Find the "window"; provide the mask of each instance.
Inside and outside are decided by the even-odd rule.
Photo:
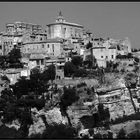
[[[52,44],[52,49],[54,53],[54,44]]]
[[[42,41],[42,38],[40,38],[40,41]]]
[[[35,61],[37,62],[37,65],[39,65],[39,60]]]
[[[106,56],[106,59],[108,59],[108,56]]]
[[[70,32],[72,36],[72,28],[70,28]]]
[[[45,64],[44,63],[43,58],[41,61],[41,65]]]
[[[44,48],[44,44],[42,44],[42,48]]]
[[[66,32],[66,28],[64,28],[64,36]]]
[[[49,44],[47,45],[48,47],[49,49]]]
[[[103,58],[103,56],[100,57]]]
[[[113,56],[112,54],[112,58],[113,60]]]

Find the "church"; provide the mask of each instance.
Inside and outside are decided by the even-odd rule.
[[[73,38],[74,39],[78,39],[83,38],[83,29],[84,27],[82,25],[68,22],[66,21],[61,12],[60,10],[58,17],[57,17],[55,22],[47,25],[46,24],[47,28],[48,38],[53,39],[51,38],[55,38],[59,37],[57,38],[69,39]]]

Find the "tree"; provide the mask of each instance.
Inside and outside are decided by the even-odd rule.
[[[91,69],[93,67],[93,63],[96,63],[96,60],[94,56],[93,55],[93,50],[92,49],[93,45],[89,40],[89,42],[86,47],[88,49],[90,49],[91,59],[90,61],[92,62],[91,65]]]
[[[1,67],[4,71],[6,68],[22,68],[23,66],[23,65],[20,60],[21,60],[21,54],[20,49],[16,48],[13,48],[9,53],[8,55],[4,56],[0,56],[0,69]]]
[[[72,61],[71,61],[75,66],[75,67],[79,68],[78,67],[82,65],[82,62],[83,60],[81,56],[73,56],[72,59]]]
[[[103,84],[105,80],[104,73],[104,69],[102,68],[98,68],[97,70],[99,78],[99,83],[102,84]]]
[[[113,61],[107,61],[107,67],[105,69],[106,72],[112,72],[116,71],[119,64],[119,63],[116,62],[115,64]]]
[[[7,56],[0,56],[0,68],[4,70],[8,67]]]
[[[135,112],[136,114],[137,110],[137,109],[135,104],[133,100],[133,97],[131,89],[134,88],[136,88],[137,80],[138,80],[138,76],[133,72],[130,72],[126,74],[124,78],[125,82],[125,86],[126,86],[129,92],[130,97],[131,101],[132,104]]]
[[[86,58],[85,62],[84,60],[84,65],[87,65],[89,69],[90,68],[97,68],[97,61],[95,57],[90,54],[91,55],[87,55]]]
[[[92,48],[92,43],[90,41],[86,46],[87,50],[88,49]]]
[[[54,65],[52,64],[51,66],[50,64],[47,70],[48,75],[48,79],[52,81],[52,83],[55,78],[56,73],[56,69]]]
[[[36,69],[33,69],[31,74],[30,77],[29,84],[30,82],[29,86],[30,84],[30,90],[34,92],[36,95],[41,94],[42,94],[48,91],[49,84],[48,83],[49,80],[52,80],[50,74],[51,74],[50,70],[52,69],[48,70],[48,69],[45,70],[41,73],[39,69],[38,68],[34,68]]]
[[[127,138],[131,138],[129,139],[133,138],[136,139],[134,138],[138,139],[140,137],[140,133],[139,130],[136,130],[128,134]]]
[[[138,63],[139,63],[139,58],[135,57],[134,58],[135,62]]]
[[[75,69],[75,65],[71,62],[66,62],[64,66],[64,75],[69,77],[70,76],[74,73],[76,68]]]
[[[120,138],[121,139],[122,137],[122,139],[125,138],[126,138],[126,133],[124,129],[123,128],[121,129],[120,130],[117,136],[118,140]]]
[[[53,125],[49,125],[43,133],[43,134],[32,135],[31,138],[50,138],[54,139],[53,138],[55,139],[56,137],[56,139],[63,138],[61,139],[65,138],[63,139],[71,138],[75,138],[77,136],[77,132],[76,132],[75,128],[71,127],[67,125],[61,124],[55,124]]]
[[[15,47],[9,52],[8,57],[8,61],[10,69],[11,68],[22,68],[23,66],[23,64],[21,62],[21,56],[22,58],[21,54],[20,49]]]
[[[31,109],[32,107],[36,107],[38,110],[42,109],[45,105],[45,100],[43,97],[43,93],[46,92],[49,86],[47,85],[48,81],[47,77],[46,80],[44,74],[37,71],[34,71],[34,73],[32,73],[30,79],[25,78],[27,77],[21,77],[20,80],[19,78],[17,83],[11,86],[12,90],[8,89],[4,89],[6,90],[2,91],[2,94],[0,102],[0,111],[3,111],[4,121],[9,122],[15,119],[17,119],[19,120],[21,124],[20,131],[24,138],[25,137],[28,135],[29,127],[33,122],[31,114]],[[7,103],[4,103],[5,102]]]
[[[110,118],[110,114],[108,108],[104,109],[104,105],[100,103],[98,106],[98,110],[99,118],[100,121],[108,120]]]
[[[79,100],[79,96],[78,96],[75,88],[73,87],[74,88],[69,87],[69,88],[64,87],[64,93],[61,97],[59,105],[60,105],[60,110],[62,114],[62,115],[67,117],[69,125],[72,126],[69,116],[67,112],[68,105],[69,106],[70,106],[75,102]]]
[[[74,77],[83,77],[87,76],[87,71],[84,69],[77,69],[74,73]]]

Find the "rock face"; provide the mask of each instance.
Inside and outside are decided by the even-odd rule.
[[[83,129],[79,131],[78,136],[80,138],[90,138],[89,129]]]
[[[124,123],[113,125],[112,124],[111,129],[114,133],[118,134],[121,129],[123,128],[126,133],[126,135],[127,135],[137,130],[140,130],[140,121],[138,120],[132,120],[134,121],[129,121]]]
[[[128,100],[126,101],[122,101],[120,102],[107,105],[105,105],[109,107],[110,115],[110,119],[114,120],[120,117],[124,117],[122,116],[125,115],[127,116],[132,114],[135,113],[131,102],[132,101]],[[137,106],[138,106],[136,101],[134,99],[134,101],[136,105]]]
[[[20,127],[20,124],[18,120],[13,120],[11,124],[5,124],[5,126],[11,128],[15,128],[17,131]]]
[[[39,117],[36,123],[34,120],[34,124],[30,126],[29,131],[28,137],[29,136],[30,138],[31,135],[38,134],[42,134],[43,132],[46,128],[45,124],[42,119],[43,118]]]
[[[66,121],[65,117],[62,116],[59,108],[54,108],[54,109],[49,111],[44,114],[46,118],[47,123],[51,125],[52,124],[54,123],[61,124],[61,123],[66,124],[67,123],[67,119]]]
[[[59,108],[53,108],[53,109],[46,112],[43,110],[37,111],[36,109],[32,109],[32,110],[34,113],[32,115],[33,121],[33,125],[31,125],[29,129],[29,133],[28,136],[31,137],[31,135],[40,134],[42,134],[46,128],[47,126],[45,125],[61,124],[61,123],[65,124],[67,123],[67,119],[66,119],[62,116]],[[45,120],[42,119],[42,116],[44,116]]]

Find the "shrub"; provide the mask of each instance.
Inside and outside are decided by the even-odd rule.
[[[77,133],[75,129],[76,128],[71,127],[67,125],[61,124],[53,124],[55,125],[51,125],[48,127],[46,129],[41,136],[41,138],[72,138],[76,137]]]
[[[139,139],[140,138],[140,134],[139,130],[133,132],[129,134],[128,133],[128,138],[138,138]]]
[[[10,128],[4,125],[1,125],[0,128],[0,138],[15,138],[17,134],[17,130],[14,128]]]
[[[74,76],[77,77],[86,77],[87,75],[87,71],[84,69],[79,69],[75,71]]]
[[[82,83],[77,84],[77,88],[78,88],[88,85],[84,82],[80,82]]]
[[[119,132],[117,136],[117,138],[125,138],[126,137],[126,133],[123,128],[119,131]]]

